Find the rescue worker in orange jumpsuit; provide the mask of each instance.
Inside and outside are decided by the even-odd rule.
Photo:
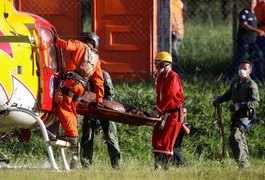
[[[66,67],[64,71],[65,77],[65,86],[62,88],[63,96],[62,102],[56,106],[56,112],[60,122],[64,130],[64,135],[63,139],[70,142],[71,144],[72,158],[70,166],[71,170],[75,168],[77,164],[78,154],[78,135],[77,118],[76,107],[81,97],[84,93],[85,89],[85,85],[82,80],[83,76],[79,79],[68,77],[68,72],[74,73],[76,76],[81,77],[77,72],[84,59],[86,48],[85,44],[87,44],[91,49],[98,48],[99,41],[99,37],[95,34],[93,32],[89,32],[84,39],[84,42],[77,40],[70,40],[66,41],[60,38],[56,38],[56,42],[57,46],[62,48],[67,51],[71,51],[71,58],[66,61]],[[96,100],[98,106],[103,102],[104,89],[103,85],[104,81],[99,59],[91,73],[90,80],[95,84]]]
[[[172,69],[174,71],[180,75],[181,71],[179,70],[181,69],[179,63],[179,48],[183,40],[184,36],[184,25],[183,8],[184,6],[181,0],[172,0],[171,22],[171,29],[172,35],[171,39],[172,55],[173,60]]]
[[[172,56],[167,52],[162,51],[157,54],[155,58],[155,66],[157,70],[157,78],[156,91],[157,95],[156,100],[156,105],[153,111],[150,113],[151,117],[158,117],[162,116],[163,120],[155,125],[153,133],[152,142],[154,156],[155,162],[155,170],[168,169],[168,163],[169,159],[173,154],[173,149],[176,138],[180,130],[182,123],[180,119],[180,115],[181,107],[184,101],[184,96],[181,83],[181,80],[178,74],[172,71]]]

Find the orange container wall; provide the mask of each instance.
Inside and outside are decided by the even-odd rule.
[[[100,39],[99,52],[100,58],[102,62],[102,68],[109,72],[114,80],[119,82],[132,81],[147,80],[151,78],[152,70],[152,64],[154,44],[153,34],[154,30],[153,23],[154,14],[153,1],[147,0],[136,0],[132,1],[124,0],[93,0],[93,21],[94,19],[93,26],[94,32],[99,35]]]
[[[157,0],[91,0],[93,12],[92,15],[92,23],[93,31],[99,35],[100,39],[99,53],[102,64],[102,68],[108,71],[111,75],[114,81],[119,82],[128,82],[144,80],[150,80],[151,78],[153,67],[153,58],[157,48],[157,34],[156,36],[157,28]],[[56,29],[60,36],[66,39],[71,38],[75,39],[79,37],[82,31],[82,25],[81,12],[82,0],[14,0],[19,10],[32,13],[37,14],[46,19],[55,26]],[[70,54],[64,52],[64,56],[67,60]]]
[[[80,36],[81,32],[81,0],[16,0],[18,5],[18,10],[28,12],[39,15],[50,22],[52,24],[53,24],[60,36],[64,38],[77,38]]]

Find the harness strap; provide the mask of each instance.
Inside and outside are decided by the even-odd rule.
[[[83,95],[79,96],[75,96],[73,97],[73,101],[78,102],[80,102],[82,98]]]
[[[79,102],[80,102],[82,98],[83,95],[79,96],[75,96],[74,93],[71,88],[69,88],[63,87],[62,89],[62,93],[68,96],[69,97],[70,97],[74,100],[72,101]]]
[[[169,113],[174,113],[178,111],[180,112],[181,108],[177,108],[167,111]]]
[[[62,93],[68,96],[69,97],[73,98],[74,97],[74,93],[71,88],[63,87],[62,89]]]

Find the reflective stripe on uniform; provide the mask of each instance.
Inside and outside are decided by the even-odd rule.
[[[161,153],[169,155],[173,155],[173,151],[171,152],[169,151],[157,150],[154,149],[153,152],[156,153]]]

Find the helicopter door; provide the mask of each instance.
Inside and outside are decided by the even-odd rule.
[[[41,92],[41,109],[44,110],[52,110],[53,108],[53,100],[54,88],[55,78],[57,70],[57,65],[56,48],[54,42],[54,38],[51,31],[47,29],[42,28],[40,29],[41,37],[40,35],[41,57],[41,74],[40,78]]]

